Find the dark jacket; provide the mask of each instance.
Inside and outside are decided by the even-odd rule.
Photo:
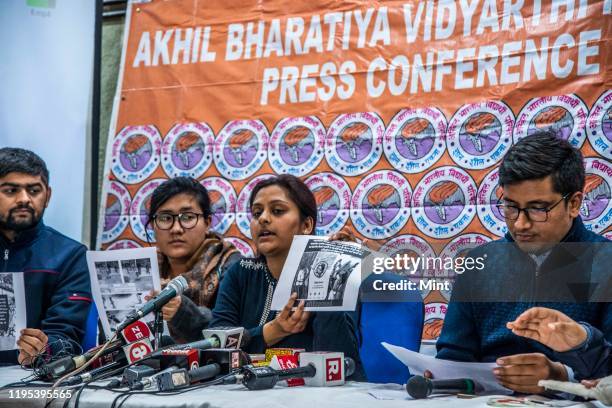
[[[251,340],[243,349],[250,353],[264,353],[267,347],[263,337],[263,325],[276,317],[276,311],[270,311],[272,297],[277,281],[270,273],[265,262],[262,258],[256,259],[243,259],[228,271],[220,287],[216,305],[213,311],[213,318],[210,327],[224,326],[245,327],[249,332]],[[359,348],[356,334],[357,328],[354,317],[350,313],[340,312],[313,312],[304,331],[288,336],[273,346],[283,348],[302,348],[308,351],[333,351],[342,352],[356,361],[356,370],[351,380],[364,380],[365,376],[359,355]]]
[[[173,317],[168,323],[169,330],[172,337],[176,342],[185,343],[198,340],[202,338],[202,330],[207,328],[212,318],[212,309],[216,302],[218,292],[218,288],[212,293],[208,304],[199,304],[199,291],[193,287],[192,283],[195,279],[186,276],[191,287],[184,292],[181,296],[181,305]],[[212,271],[216,278],[217,285],[220,285],[226,272],[243,257],[236,251],[223,258],[222,262],[218,262]],[[184,275],[188,275],[192,272]]]
[[[0,272],[23,272],[24,278],[27,320],[27,327],[42,330],[48,337],[48,350],[52,355],[62,351],[74,354],[81,354],[80,344],[83,338],[87,318],[92,301],[90,281],[86,259],[86,247],[45,225],[41,221],[37,226],[18,235],[14,242],[10,242],[0,234]],[[17,350],[0,351],[0,363],[9,364],[17,364]]]
[[[507,322],[512,321],[529,308],[539,306],[559,310],[576,321],[585,322],[599,329],[608,340],[612,340],[612,308],[607,300],[610,280],[609,257],[598,255],[611,251],[606,239],[586,229],[581,219],[577,218],[562,243],[599,243],[593,245],[571,244],[553,249],[541,266],[537,267],[536,262],[517,247],[509,234],[502,239],[479,247],[470,252],[469,257],[486,257],[484,270],[466,272],[457,279],[448,308],[441,335],[437,342],[438,358],[461,361],[493,362],[499,357],[517,354],[539,352],[544,354],[553,361],[561,361],[557,353],[538,342],[515,335],[505,326]],[[593,359],[573,368],[577,379],[594,378],[602,374],[599,369],[602,365]],[[584,289],[589,282],[599,282],[600,302],[590,302],[589,291]],[[597,248],[599,252],[593,257],[592,248]]]

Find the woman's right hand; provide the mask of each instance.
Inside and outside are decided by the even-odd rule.
[[[176,314],[180,307],[181,303],[181,296],[177,295],[162,307],[162,312],[163,320],[167,321],[171,321]],[[145,296],[145,300],[147,301],[155,297],[160,292],[155,290],[151,290],[148,295]]]
[[[282,310],[273,321],[266,323],[263,328],[263,332],[264,340],[269,346],[277,343],[289,335],[302,332],[305,328],[310,317],[310,312],[304,312],[305,302],[302,300],[295,311],[291,311],[297,298],[297,293],[292,293],[287,303]]]

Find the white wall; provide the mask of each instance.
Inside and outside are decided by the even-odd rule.
[[[10,146],[31,149],[45,160],[49,169],[53,196],[44,218],[46,223],[74,239],[82,241],[83,219],[84,209],[89,209],[89,202],[85,200],[85,185],[90,181],[86,174],[86,163],[89,159],[87,150],[90,131],[94,44],[95,10],[95,0],[9,0],[0,2],[0,123],[0,147]],[[32,7],[27,4],[46,3],[49,7]]]

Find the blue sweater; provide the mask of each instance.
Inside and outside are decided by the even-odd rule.
[[[277,282],[270,273],[264,260],[260,259],[243,259],[234,265],[227,271],[221,284],[213,313],[213,319],[209,327],[226,326],[239,326],[247,328],[251,337],[251,342],[243,349],[250,353],[263,353],[267,347],[263,337],[263,325],[276,317],[276,311],[270,311],[272,296]],[[351,380],[364,380],[365,376],[359,356],[356,324],[352,315],[344,312],[317,312],[312,314],[304,332],[289,335],[272,347],[302,348],[308,351],[338,351],[355,360],[357,368]]]
[[[437,342],[438,358],[461,361],[482,362],[493,362],[499,357],[517,354],[539,352],[556,361],[567,362],[574,370],[577,379],[602,377],[607,374],[604,369],[607,365],[598,360],[596,353],[582,353],[580,357],[585,358],[579,366],[571,363],[575,355],[557,353],[536,341],[514,335],[505,325],[531,307],[540,306],[559,310],[574,320],[587,323],[601,331],[608,342],[612,340],[612,308],[608,302],[544,302],[536,301],[542,293],[559,293],[568,288],[567,282],[559,278],[558,270],[563,270],[565,274],[583,274],[588,270],[595,274],[591,279],[595,279],[597,274],[610,276],[608,266],[602,262],[587,264],[587,260],[579,254],[566,259],[558,257],[554,250],[538,271],[531,258],[516,247],[508,233],[504,239],[481,246],[469,254],[476,257],[488,254],[484,270],[478,273],[468,272],[458,278],[450,301],[441,335]],[[604,238],[587,230],[578,217],[562,242],[606,242]],[[517,302],[494,302],[495,297],[513,291]],[[562,261],[562,268],[547,268],[550,258]],[[482,299],[482,293],[490,294],[490,299]],[[482,302],[469,301],[479,296]],[[600,337],[594,336],[593,341],[601,341]],[[593,347],[585,344],[585,350]],[[508,244],[499,245],[500,241]],[[607,252],[610,245],[606,244]]]
[[[45,225],[41,221],[36,227],[20,233],[13,242],[9,242],[0,233],[0,272],[23,272],[24,278],[27,320],[27,327],[42,330],[48,337],[49,351],[54,354],[61,350],[74,354],[81,354],[80,346],[84,333],[87,318],[92,301],[89,275],[85,256],[86,247]],[[0,364],[17,364],[18,350],[0,351]]]

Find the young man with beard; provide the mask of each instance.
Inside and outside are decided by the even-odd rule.
[[[526,393],[540,393],[545,390],[537,385],[541,379],[567,380],[588,378],[597,374],[579,370],[575,377],[572,370],[554,350],[533,340],[514,334],[505,326],[531,307],[545,307],[559,311],[570,318],[600,331],[609,342],[612,338],[612,309],[608,303],[609,291],[609,245],[605,245],[606,239],[588,230],[580,217],[585,179],[584,165],[581,153],[567,142],[543,131],[525,138],[512,147],[502,161],[499,171],[499,184],[504,189],[499,208],[506,221],[508,232],[503,239],[476,248],[470,252],[469,257],[486,259],[484,270],[467,272],[457,278],[440,337],[437,343],[437,358],[460,361],[481,362],[496,362],[498,366],[493,371],[500,384],[517,392]],[[598,302],[588,291],[576,290],[593,284],[599,292]]]
[[[24,275],[27,321],[27,328],[18,334],[17,350],[0,351],[0,364],[33,364],[35,355],[43,354],[48,356],[60,353],[81,354],[80,344],[82,340],[89,310],[92,302],[90,284],[85,254],[86,247],[43,224],[42,217],[51,197],[51,189],[49,185],[49,173],[43,160],[31,151],[17,148],[1,148],[0,153],[0,272],[18,272]]]

